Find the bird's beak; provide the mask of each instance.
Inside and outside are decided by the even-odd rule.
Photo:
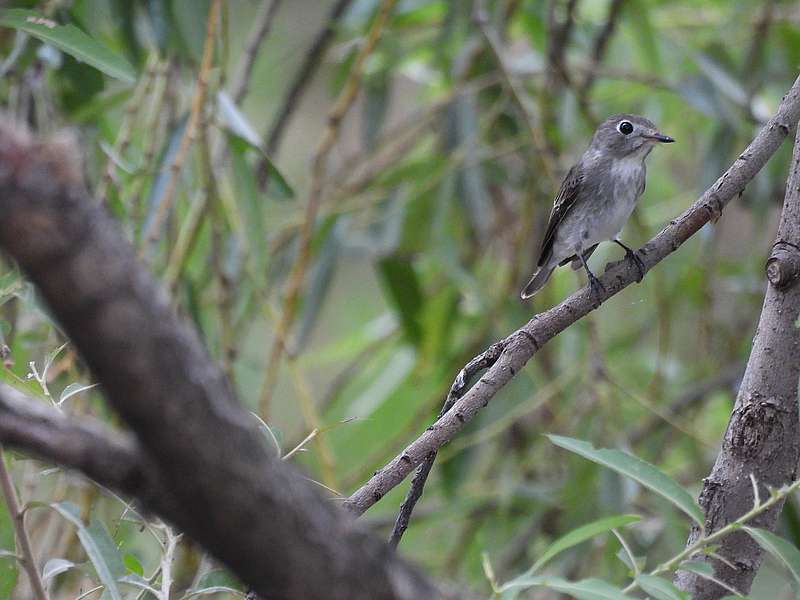
[[[673,137],[667,136],[657,131],[645,136],[643,136],[647,138],[661,143],[671,143],[675,141]]]

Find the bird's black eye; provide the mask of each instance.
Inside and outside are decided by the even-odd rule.
[[[630,134],[633,130],[633,125],[628,121],[624,120],[619,123],[617,128],[619,132],[626,135]]]

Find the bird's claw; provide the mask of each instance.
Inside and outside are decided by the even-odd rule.
[[[626,259],[630,260],[634,263],[639,273],[636,281],[640,283],[643,279],[646,272],[646,267],[643,261],[637,252],[626,248]]]
[[[600,307],[602,296],[606,292],[605,288],[598,278],[590,273],[589,276],[589,284],[590,290],[594,300],[594,308]]]

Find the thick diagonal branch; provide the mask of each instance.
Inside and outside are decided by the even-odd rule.
[[[17,261],[33,282],[99,382],[107,398],[135,436],[143,456],[154,467],[166,493],[181,509],[166,514],[152,496],[139,498],[148,508],[166,517],[202,545],[265,598],[354,599],[386,599],[439,598],[445,595],[413,568],[341,512],[311,484],[271,453],[254,419],[235,399],[229,383],[208,355],[194,330],[177,317],[167,296],[141,264],[120,228],[85,192],[80,184],[80,170],[68,161],[79,152],[73,145],[40,143],[0,121],[0,247]],[[101,468],[87,460],[80,468]]]
[[[529,322],[506,338],[507,343],[500,357],[488,371],[448,412],[401,453],[381,469],[346,501],[346,506],[354,513],[360,515],[402,481],[419,464],[455,436],[533,356],[541,346],[596,308],[595,295],[585,287],[554,307],[533,317]],[[646,270],[650,269],[678,248],[722,210],[732,198],[737,197],[771,157],[800,119],[800,77],[783,99],[776,113],[722,176],[688,209],[638,251]],[[601,303],[636,281],[639,275],[638,269],[627,261],[622,261],[610,267],[600,279],[605,289],[599,299]]]
[[[800,450],[800,422],[798,418],[797,392],[800,375],[800,330],[796,325],[800,310],[800,286],[797,281],[800,262],[800,128],[798,128],[777,239],[767,266],[768,285],[750,356],[719,455],[709,476],[703,480],[700,502],[706,514],[705,533],[711,535],[752,508],[754,500],[751,476],[755,477],[761,489],[760,497],[768,497],[768,487],[779,487],[796,480]],[[695,560],[708,560],[713,564],[716,577],[746,595],[762,561],[762,548],[745,532],[736,532],[720,540],[717,552],[725,561],[712,560],[706,555],[695,556]],[[678,571],[675,582],[696,600],[717,600],[729,592],[713,582],[689,572]],[[774,530],[783,504],[780,502],[751,521],[751,525]],[[702,534],[695,524],[687,541],[690,546]]]

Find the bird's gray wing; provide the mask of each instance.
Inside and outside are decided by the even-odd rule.
[[[537,266],[541,267],[549,261],[558,227],[574,205],[578,197],[579,191],[584,178],[582,170],[578,165],[574,165],[565,177],[554,202],[542,243]]]

